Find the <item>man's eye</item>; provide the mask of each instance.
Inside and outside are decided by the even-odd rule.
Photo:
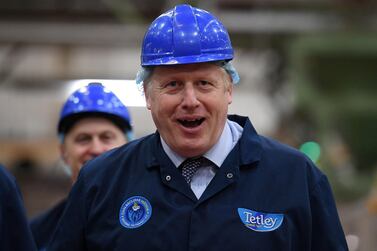
[[[108,133],[101,135],[100,137],[103,142],[108,142],[112,141],[115,137],[115,135]]]
[[[174,88],[178,86],[178,82],[176,81],[172,81],[170,82],[165,85],[165,86],[169,88]]]
[[[79,136],[75,138],[75,142],[80,143],[85,143],[90,141],[91,139],[91,137],[86,135],[79,135]]]
[[[208,81],[204,80],[202,80],[198,82],[198,86],[202,88],[208,88],[212,86],[212,83]]]
[[[202,80],[198,83],[200,83],[200,85],[205,86],[205,85],[209,85],[210,83],[208,81]]]

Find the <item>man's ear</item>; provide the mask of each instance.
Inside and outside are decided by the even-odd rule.
[[[148,84],[144,84],[143,89],[144,89],[144,93],[146,104],[146,106],[148,110],[151,110],[151,102],[149,92],[150,91],[148,86],[145,86]]]
[[[66,162],[67,162],[67,157],[66,157],[67,155],[66,150],[64,144],[60,144],[59,147],[60,155],[63,161]]]
[[[228,95],[227,99],[228,97],[228,104],[231,104],[232,103],[233,87],[233,83],[231,82],[230,81],[228,85],[227,83],[227,89],[226,91]]]

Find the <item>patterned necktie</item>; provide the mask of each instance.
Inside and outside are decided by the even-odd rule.
[[[191,158],[187,159],[181,164],[181,168],[182,174],[188,184],[190,184],[192,178],[195,173],[202,165],[205,159],[204,157],[200,157],[198,158]]]

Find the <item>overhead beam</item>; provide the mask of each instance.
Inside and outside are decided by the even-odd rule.
[[[46,22],[38,21],[0,21],[0,42],[42,43],[63,44],[86,45],[103,45],[128,46],[138,44],[140,44],[147,26],[131,24],[106,24],[100,23],[96,24],[90,23]]]
[[[141,24],[128,24],[94,23],[26,21],[0,21],[0,42],[50,43],[57,44],[92,45],[123,46],[138,46],[141,42],[148,26]],[[230,33],[270,34],[281,33],[296,33],[326,31],[335,31],[340,30],[344,27],[350,28],[346,18],[334,12],[294,11],[257,10],[243,12],[225,11],[220,11],[215,13],[227,28]],[[373,31],[377,31],[377,17],[373,16],[364,16],[359,19],[352,19],[352,24],[355,28],[359,27]]]

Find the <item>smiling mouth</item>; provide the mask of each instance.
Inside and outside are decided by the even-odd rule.
[[[179,123],[183,126],[189,128],[193,128],[198,126],[201,125],[204,120],[204,118],[200,118],[202,119],[188,120],[178,120]]]

